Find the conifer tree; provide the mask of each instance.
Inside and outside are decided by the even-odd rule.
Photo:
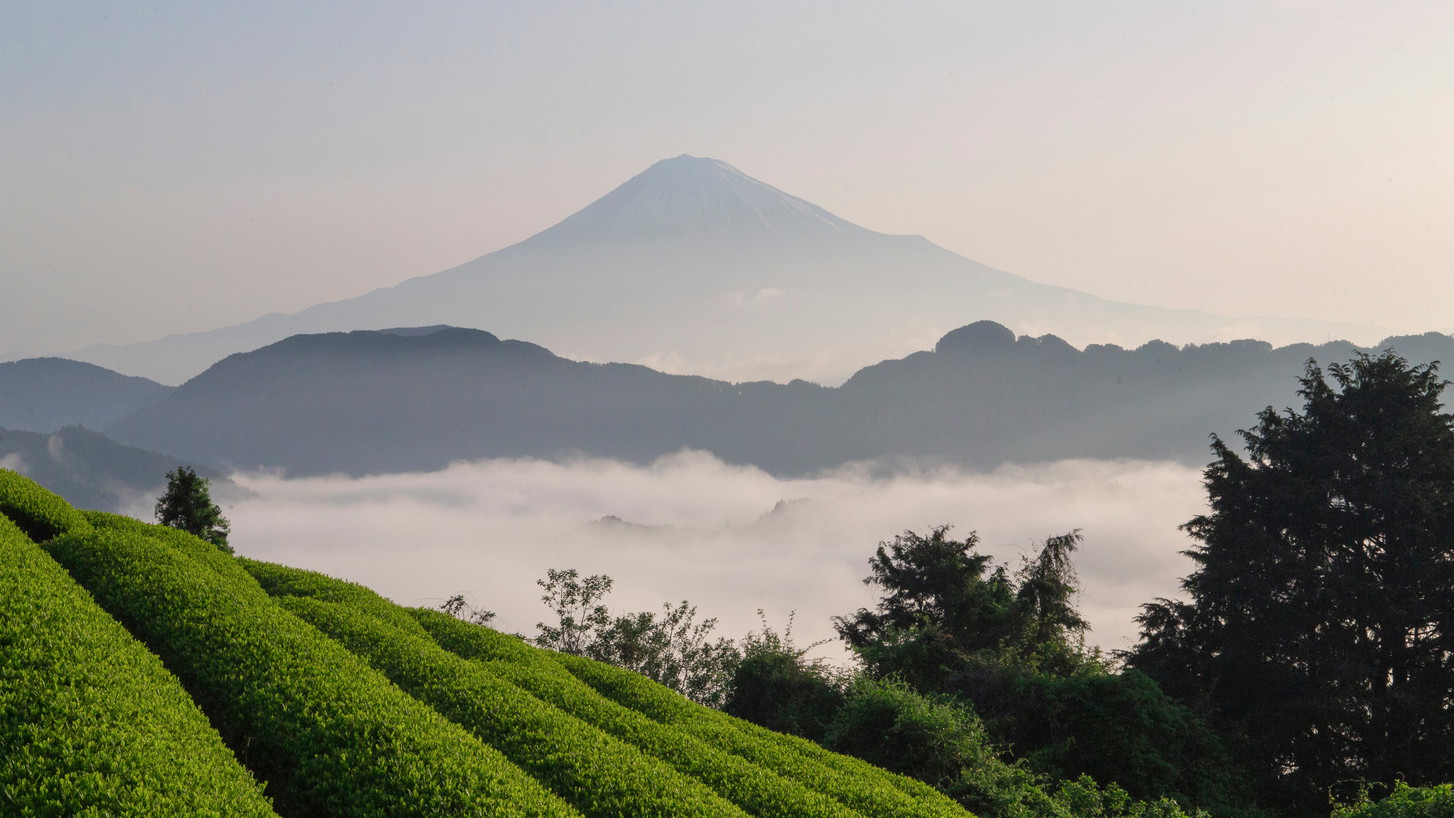
[[[209,490],[210,480],[197,475],[192,467],[180,466],[175,470],[167,473],[168,485],[155,507],[155,516],[160,524],[181,529],[213,544],[226,553],[234,553],[227,541],[231,529],[228,520],[222,516],[219,508],[211,499]]]
[[[1142,609],[1142,640],[1129,661],[1159,681],[1167,691],[1201,705],[1226,732],[1239,738],[1239,754],[1260,768],[1272,796],[1299,813],[1325,812],[1329,796],[1347,781],[1437,783],[1454,778],[1454,454],[1454,417],[1442,411],[1436,365],[1412,366],[1392,351],[1329,367],[1328,378],[1311,360],[1300,380],[1303,411],[1264,409],[1254,430],[1243,431],[1247,460],[1214,436],[1215,459],[1204,472],[1211,510],[1183,526],[1198,543],[1188,553],[1197,567],[1183,582],[1189,601],[1158,600]]]

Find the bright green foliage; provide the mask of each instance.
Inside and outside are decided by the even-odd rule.
[[[1092,778],[1083,775],[1074,780],[1062,782],[1055,791],[1054,797],[1064,814],[1073,818],[1187,818],[1188,814],[1173,799],[1163,798],[1152,801],[1136,801],[1125,791],[1114,785],[1100,787]],[[1207,812],[1195,811],[1189,814],[1193,818],[1207,818]],[[1234,813],[1240,816],[1253,816],[1262,814],[1256,811]]]
[[[425,632],[414,619],[403,609],[367,587],[315,572],[239,557],[236,561],[273,597],[307,597],[324,601],[337,602],[417,636],[425,636]]]
[[[50,556],[29,540],[8,518],[0,515],[0,815],[265,816],[274,814],[258,782],[242,767],[181,686],[160,661],[93,601]]]
[[[234,553],[227,541],[230,530],[229,522],[222,516],[219,507],[210,499],[209,480],[196,474],[195,470],[186,466],[179,466],[176,470],[167,473],[168,485],[155,506],[156,519],[162,525],[180,529],[211,543],[219,549],[228,553]]]
[[[7,517],[33,541],[39,543],[63,533],[88,530],[90,526],[82,514],[70,506],[64,499],[17,472],[0,468],[0,513]]]
[[[1333,818],[1454,818],[1454,783],[1427,787],[1411,787],[1403,782],[1398,782],[1392,794],[1378,801],[1363,801],[1357,804],[1341,807],[1334,811]]]
[[[377,816],[475,814],[568,816],[575,813],[496,752],[398,689],[361,660],[278,606],[233,560],[202,541],[177,532],[176,537],[150,537],[115,526],[88,534],[65,536],[49,542],[48,549],[106,609],[163,658],[243,762],[268,784],[280,813],[302,815]]]
[[[859,760],[829,752],[807,740],[779,734],[710,709],[698,706],[666,687],[638,675],[599,662],[562,654],[557,659],[571,672],[607,698],[688,733],[815,790],[823,792],[867,816],[963,816],[965,812],[958,805],[925,784],[886,771]]]
[[[424,636],[417,636],[343,605],[302,597],[284,597],[281,601],[288,608],[369,661],[402,688],[495,747],[588,816],[661,816],[740,816],[744,814],[701,783],[545,703],[488,670],[485,666],[449,653]]]
[[[681,731],[660,723],[604,697],[565,670],[544,651],[529,648],[516,639],[427,610],[418,611],[422,623],[439,644],[457,655],[486,662],[489,670],[594,727],[631,744],[702,781],[749,813],[767,818],[830,816],[845,818],[860,815],[840,803]]]

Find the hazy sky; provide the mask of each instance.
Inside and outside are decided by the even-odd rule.
[[[1241,2],[785,2],[685,3],[417,2],[82,3],[0,1],[0,357],[64,351],[91,341],[127,342],[239,322],[273,311],[291,311],[444,269],[545,229],[659,159],[683,153],[711,156],[875,231],[923,234],[943,246],[1013,273],[1114,298],[1233,314],[1270,313],[1379,323],[1411,331],[1454,328],[1454,4],[1300,0]]]

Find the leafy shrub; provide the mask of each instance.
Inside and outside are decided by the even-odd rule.
[[[0,813],[25,815],[262,816],[274,814],[257,781],[242,767],[175,678],[161,662],[112,618],[50,557],[6,517],[0,515]]]
[[[1454,814],[1454,784],[1443,784],[1426,787],[1411,787],[1403,782],[1398,782],[1392,794],[1382,800],[1370,801],[1365,798],[1360,803],[1339,807],[1333,813],[1333,818],[1451,818]]]
[[[545,703],[479,665],[445,651],[425,636],[412,634],[342,604],[303,597],[283,597],[282,604],[376,666],[402,688],[496,748],[589,816],[682,816],[745,815],[701,783]]]
[[[527,647],[523,642],[433,611],[414,611],[437,642],[452,653],[485,662],[490,671],[592,726],[633,745],[700,780],[749,813],[767,818],[795,816],[854,816],[859,815],[836,801],[683,732],[662,724],[603,697],[552,660],[544,651]]]
[[[1131,668],[1119,673],[1088,669],[1069,676],[1054,676],[987,661],[966,660],[950,686],[953,693],[962,695],[979,714],[994,741],[1011,747],[1035,771],[1053,779],[1072,780],[1082,775],[1115,784],[1139,800],[1175,796],[1220,813],[1248,815],[1250,799],[1245,774],[1239,772],[1221,741],[1204,721],[1163,693],[1148,676]]]
[[[211,545],[174,529],[147,529],[167,534],[148,536],[114,520],[101,530],[53,539],[46,547],[106,609],[161,656],[244,763],[268,783],[280,813],[302,815],[382,816],[467,814],[568,815],[575,813],[496,752],[394,686],[357,657],[279,607],[244,570]]]
[[[39,543],[70,531],[84,531],[90,527],[84,516],[59,496],[20,474],[6,469],[0,469],[0,513],[7,517],[33,541]]]
[[[808,660],[805,656],[816,644],[801,649],[793,645],[791,616],[785,634],[780,635],[768,626],[763,611],[758,610],[764,622],[761,631],[750,634],[742,640],[742,658],[734,670],[727,697],[721,709],[729,714],[773,730],[803,737],[821,743],[833,717],[844,701],[844,674],[821,660]]]
[[[555,657],[565,668],[603,695],[660,722],[675,726],[698,738],[834,798],[865,815],[892,818],[900,816],[964,816],[964,811],[957,804],[923,783],[875,767],[865,762],[830,752],[804,739],[780,734],[693,703],[668,688],[627,671],[587,659],[562,654]]]
[[[859,677],[850,688],[845,703],[830,726],[824,746],[860,758],[881,767],[914,777],[947,791],[971,810],[988,815],[1053,815],[1057,810],[1029,772],[1006,764],[997,755],[978,717],[967,707],[951,700],[933,699],[917,693],[900,681]]]

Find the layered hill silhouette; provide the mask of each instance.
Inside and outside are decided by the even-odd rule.
[[[80,507],[111,512],[148,511],[167,484],[166,474],[181,465],[189,466],[210,481],[212,497],[222,504],[247,496],[247,491],[218,471],[200,462],[120,444],[98,432],[81,426],[66,426],[50,433],[0,428],[0,466],[23,474]]]
[[[29,432],[49,433],[66,426],[82,426],[99,429],[139,409],[162,399],[172,388],[144,378],[126,376],[92,364],[59,358],[47,357],[0,363],[0,427]]]
[[[933,348],[864,368],[835,389],[801,381],[736,383],[662,373],[640,365],[575,362],[528,342],[505,340],[485,331],[437,327],[405,331],[365,331],[296,336],[249,353],[231,355],[159,401],[107,427],[118,441],[229,467],[282,469],[292,475],[387,473],[439,469],[452,461],[492,457],[559,457],[581,454],[642,462],[685,448],[708,450],[728,462],[755,465],[778,475],[801,475],[853,461],[906,459],[977,467],[1072,458],[1151,458],[1205,464],[1209,432],[1231,439],[1265,407],[1295,405],[1296,380],[1310,357],[1327,364],[1345,361],[1358,349],[1347,342],[1277,347],[1256,340],[1177,347],[1156,341],[1131,350],[1102,344],[1079,349],[1054,336],[1017,336],[1001,324],[979,321],[944,335]],[[1411,361],[1454,360],[1454,337],[1433,333],[1384,340]]]
[[[486,329],[506,337],[530,338],[572,359],[644,363],[664,371],[705,375],[733,381],[804,378],[826,384],[838,383],[864,363],[927,348],[947,331],[977,319],[993,319],[1023,334],[1053,333],[1078,345],[1105,341],[1135,346],[1155,337],[1177,344],[1259,336],[1275,343],[1336,338],[1372,341],[1384,334],[1370,327],[1292,319],[1223,318],[1192,310],[1170,310],[1109,301],[1082,292],[1035,283],[945,250],[918,236],[886,235],[855,225],[742,173],[721,160],[684,156],[658,162],[585,208],[531,238],[448,270],[290,315],[272,314],[238,326],[124,346],[93,346],[72,357],[175,385],[226,355],[255,349],[296,334],[439,324]]]

